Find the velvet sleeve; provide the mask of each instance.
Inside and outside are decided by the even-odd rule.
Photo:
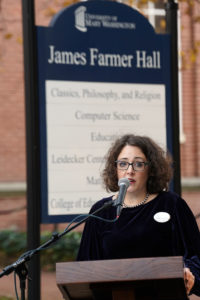
[[[86,221],[85,226],[83,232],[81,241],[77,257],[78,262],[79,261],[98,260],[102,259],[101,252],[102,254],[101,246],[99,230],[99,227],[100,221],[92,217],[91,217]],[[92,213],[97,209],[103,204],[101,200],[92,207],[89,213]]]
[[[188,267],[195,277],[195,283],[190,293],[191,294],[193,293],[200,296],[200,235],[198,227],[194,216],[192,212],[185,201],[180,198],[176,206],[176,221],[178,225],[179,234],[181,237],[183,252],[183,257],[185,266]]]

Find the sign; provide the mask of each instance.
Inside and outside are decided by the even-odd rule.
[[[92,204],[107,195],[103,188],[100,174],[104,167],[105,155],[112,142],[118,137],[127,133],[131,133],[150,136],[162,146],[171,149],[170,90],[170,78],[169,35],[157,35],[147,19],[137,11],[121,3],[106,1],[91,1],[79,3],[64,9],[53,19],[49,27],[37,27],[38,51],[38,64],[40,116],[41,150],[42,222],[67,222],[80,213],[88,213]]]

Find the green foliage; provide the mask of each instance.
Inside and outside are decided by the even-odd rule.
[[[77,232],[71,232],[64,236],[58,241],[53,244],[47,249],[41,251],[40,253],[41,261],[41,265],[43,269],[50,270],[54,270],[56,262],[71,261],[75,260],[80,243],[81,233]],[[26,233],[10,230],[4,230],[0,232],[0,265],[5,266],[13,262],[18,259],[20,255],[26,251]],[[41,237],[41,244],[42,244],[50,239],[53,233],[47,232],[42,232]]]
[[[64,236],[51,247],[41,252],[41,265],[46,269],[50,269],[50,270],[55,267],[55,263],[58,262],[67,261],[71,261],[75,260],[79,246],[80,243],[81,233],[77,232],[71,232]],[[51,238],[51,234],[48,232],[43,232],[41,240],[42,244]]]
[[[22,232],[15,231],[9,230],[2,230],[4,231],[0,231],[0,264],[1,266],[5,266],[6,264],[10,264],[13,260],[17,259],[25,250],[26,244],[26,234]]]

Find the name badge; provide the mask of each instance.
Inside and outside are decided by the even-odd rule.
[[[171,217],[169,213],[165,212],[159,212],[155,214],[153,218],[154,218],[155,221],[160,223],[164,223],[169,221]]]

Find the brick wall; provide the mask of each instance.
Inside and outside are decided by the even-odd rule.
[[[6,0],[1,1],[0,16],[0,95],[0,182],[25,181],[25,141],[24,118],[24,103],[23,80],[23,67],[22,42],[21,8],[18,1]]]
[[[9,0],[1,0],[0,3],[0,138],[0,182],[23,182],[26,178],[25,136],[24,92],[23,73],[23,56],[21,14],[21,1]],[[199,117],[200,113],[199,95],[200,91],[200,63],[199,56],[196,63],[192,65],[187,55],[185,68],[182,73],[183,85],[182,83],[183,95],[183,129],[185,136],[185,142],[181,144],[181,172],[183,177],[189,177],[200,176],[200,121]],[[182,16],[182,27],[181,34],[183,53],[188,54],[199,38],[200,25],[193,25],[193,18],[197,9],[193,7],[191,16],[183,13],[187,8],[185,2],[180,5]],[[47,26],[54,12],[59,11],[62,7],[62,1],[53,1],[35,0],[36,14],[36,25],[42,25]]]
[[[200,175],[199,154],[200,149],[199,146],[200,139],[199,122],[199,114],[200,110],[199,103],[200,80],[199,63],[199,56],[197,52],[193,51],[195,47],[196,42],[200,36],[199,25],[194,24],[194,19],[195,11],[199,11],[193,6],[189,11],[187,4],[183,2],[180,6],[182,15],[181,20],[181,36],[182,50],[184,54],[183,64],[182,79],[182,87],[183,115],[183,129],[185,137],[185,142],[181,146],[181,170],[182,176],[187,177],[194,177]],[[192,61],[195,57],[196,61]]]
[[[24,182],[26,179],[26,166],[25,143],[25,119],[24,86],[23,63],[22,18],[22,12],[21,1],[9,0],[1,0],[0,3],[0,183],[8,182]],[[36,18],[36,25],[48,26],[49,22],[52,17],[52,14],[58,11],[62,8],[62,2],[56,1],[35,0]]]
[[[194,40],[195,38],[194,45],[195,49],[196,47],[197,54],[195,68],[195,101],[196,113],[195,111],[196,117],[196,151],[197,149],[196,161],[195,163],[197,167],[197,173],[196,171],[197,176],[200,176],[200,52],[199,54],[200,48],[200,22],[196,22],[194,28]],[[194,15],[193,13],[194,18],[198,17],[199,19],[198,13],[199,15],[199,3],[196,3],[195,6],[194,11]]]

